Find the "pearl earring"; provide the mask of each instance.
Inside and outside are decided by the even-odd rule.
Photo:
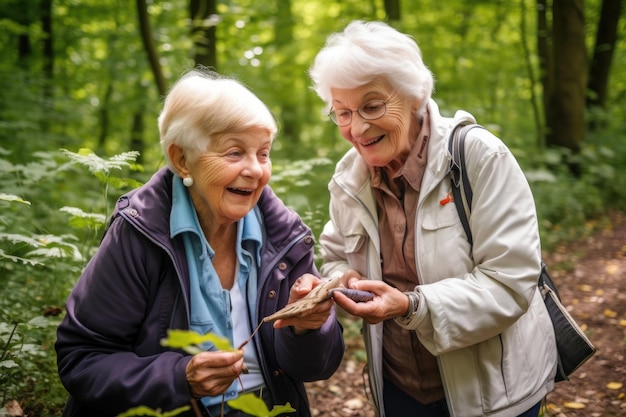
[[[190,187],[192,186],[194,182],[192,177],[185,177],[183,180],[183,185],[184,183],[185,187]]]

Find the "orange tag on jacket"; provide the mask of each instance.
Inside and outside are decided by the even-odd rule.
[[[454,201],[454,200],[453,196],[451,192],[449,192],[446,197],[439,202],[442,206]]]

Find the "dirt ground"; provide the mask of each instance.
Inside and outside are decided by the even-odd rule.
[[[547,396],[544,416],[561,417],[603,417],[626,416],[626,283],[623,279],[626,275],[626,217],[622,214],[613,214],[609,225],[603,227],[591,236],[560,247],[551,253],[544,253],[544,259],[549,267],[549,272],[559,289],[562,300],[572,315],[586,332],[597,349],[597,354],[574,373],[570,381],[557,383],[555,390]],[[374,416],[373,408],[369,400],[363,373],[364,363],[363,343],[358,335],[346,334],[347,349],[341,368],[330,379],[307,384],[308,391],[314,416],[333,417],[355,416],[368,417]],[[343,318],[348,333],[358,324],[348,318]]]

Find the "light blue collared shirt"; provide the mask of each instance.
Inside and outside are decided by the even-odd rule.
[[[231,314],[230,292],[223,288],[212,262],[215,253],[206,240],[199,223],[197,215],[189,194],[180,177],[174,175],[172,184],[173,196],[170,224],[170,234],[172,238],[180,234],[183,238],[189,269],[191,330],[203,335],[209,332],[228,338],[233,345],[233,324]],[[257,268],[260,263],[260,250],[262,243],[262,234],[259,221],[253,209],[237,223],[237,232],[236,253],[238,262],[236,282],[247,301],[252,323],[256,323]],[[237,379],[225,393],[224,401],[236,398],[238,390]],[[208,406],[222,403],[222,396],[202,398],[202,402]],[[207,350],[216,350],[212,343],[207,342],[201,347]],[[244,246],[256,252],[254,257]]]

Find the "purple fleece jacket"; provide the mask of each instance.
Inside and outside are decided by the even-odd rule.
[[[56,353],[60,379],[70,394],[63,416],[113,416],[141,405],[166,412],[190,404],[190,393],[185,375],[185,368],[191,357],[186,353],[161,346],[160,340],[167,336],[167,329],[189,329],[189,289],[188,270],[182,239],[171,239],[169,233],[172,198],[172,173],[164,167],[143,186],[121,197],[99,248],[86,267],[67,302],[67,313],[57,331]],[[329,378],[338,368],[344,353],[342,330],[334,312],[319,330],[296,336],[290,328],[274,330],[271,324],[264,324],[248,348],[256,348],[262,371],[274,402],[278,405],[289,403],[297,410],[292,416],[310,417],[309,405],[303,382]],[[264,232],[258,283],[257,316],[261,319],[287,304],[290,288],[296,279],[306,273],[318,274],[314,262],[314,237],[295,212],[287,208],[270,188],[266,187],[255,209]]]

